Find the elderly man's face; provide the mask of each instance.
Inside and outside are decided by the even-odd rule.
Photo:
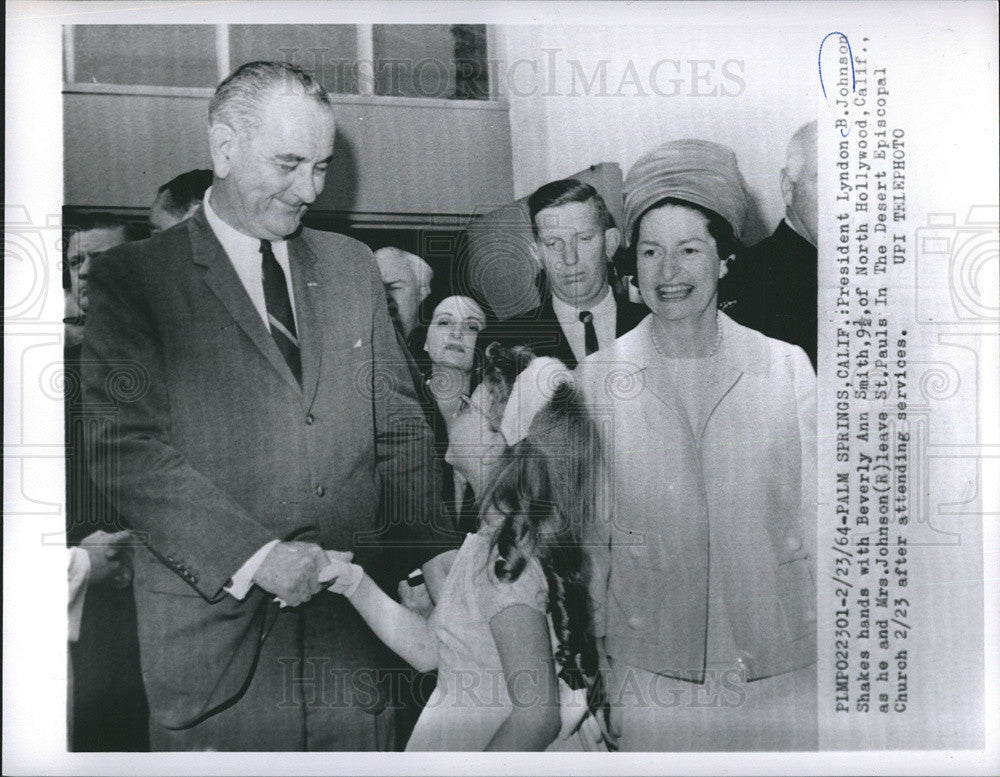
[[[814,153],[806,156],[805,162],[797,178],[791,183],[791,197],[789,207],[809,234],[805,235],[816,245],[818,231],[817,159]]]
[[[416,326],[419,307],[425,295],[421,283],[405,253],[386,247],[375,252],[378,267],[387,295],[393,302],[404,330],[404,334],[408,336]]]
[[[261,239],[280,240],[295,232],[305,211],[322,190],[333,151],[335,126],[332,112],[313,98],[300,95],[286,95],[275,89],[260,106],[260,127],[251,131],[230,133],[225,141],[213,141],[213,158],[220,196],[220,215],[242,233]]]
[[[112,228],[97,228],[73,233],[69,239],[66,258],[70,276],[69,304],[77,310],[71,312],[86,313],[88,305],[87,282],[91,259],[95,256],[127,241],[124,230],[118,227]]]

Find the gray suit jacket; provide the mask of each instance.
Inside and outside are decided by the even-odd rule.
[[[264,594],[256,589],[241,603],[221,591],[232,574],[267,541],[295,537],[354,552],[359,563],[390,578],[421,563],[436,551],[430,541],[436,502],[430,437],[388,316],[383,287],[369,248],[344,236],[305,229],[287,243],[302,354],[303,386],[297,384],[200,209],[192,218],[145,241],[123,245],[95,262],[89,280],[90,305],[82,364],[85,400],[95,415],[88,438],[94,452],[92,473],[151,552],[138,554],[135,581],[142,659],[153,719],[171,726],[187,721],[235,693],[250,672],[257,635],[254,618]],[[383,659],[378,641],[341,597],[322,594],[300,609],[320,625],[312,642],[340,668],[371,667]]]

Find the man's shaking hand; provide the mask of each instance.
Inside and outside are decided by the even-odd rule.
[[[264,558],[253,577],[253,582],[266,591],[273,594],[287,606],[298,606],[306,602],[323,588],[320,578],[320,573],[328,564],[327,555],[321,547],[314,543],[293,541],[277,543]]]

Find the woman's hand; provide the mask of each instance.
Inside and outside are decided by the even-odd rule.
[[[606,650],[604,637],[597,637],[596,642],[596,650],[598,658],[598,670],[610,703],[612,670],[609,658]],[[604,740],[610,750],[617,750],[621,733],[620,729],[615,727],[610,720],[610,709],[606,716],[603,710],[594,716],[594,720],[599,726]]]
[[[559,686],[560,694],[560,711],[562,726],[559,735],[559,739],[568,739],[575,734],[579,735],[584,751],[600,751],[603,743],[610,750],[616,750],[618,746],[618,737],[610,732],[605,722],[604,711],[599,711],[596,715],[590,712],[587,701],[587,689],[570,690],[569,686],[560,680]]]
[[[328,562],[326,566],[320,570],[318,577],[320,583],[326,585],[329,591],[349,597],[355,592],[364,576],[364,571],[360,566],[350,563],[354,553],[334,550],[325,551]]]
[[[567,739],[579,730],[587,715],[588,709],[585,688],[573,690],[563,681],[559,681],[559,692],[561,727],[559,735],[559,739]]]

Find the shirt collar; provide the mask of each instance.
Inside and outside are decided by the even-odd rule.
[[[598,303],[587,308],[579,308],[563,301],[553,294],[551,296],[552,307],[557,319],[562,323],[579,323],[579,313],[583,310],[588,310],[594,315],[595,319],[602,318],[606,315],[615,313],[616,309],[614,296],[611,292],[610,286],[606,286],[604,295]]]
[[[249,256],[256,256],[260,251],[260,239],[244,234],[227,223],[215,212],[210,203],[210,197],[213,187],[209,187],[205,193],[203,201],[206,217],[217,238],[230,258]],[[270,241],[274,249],[285,241]]]

